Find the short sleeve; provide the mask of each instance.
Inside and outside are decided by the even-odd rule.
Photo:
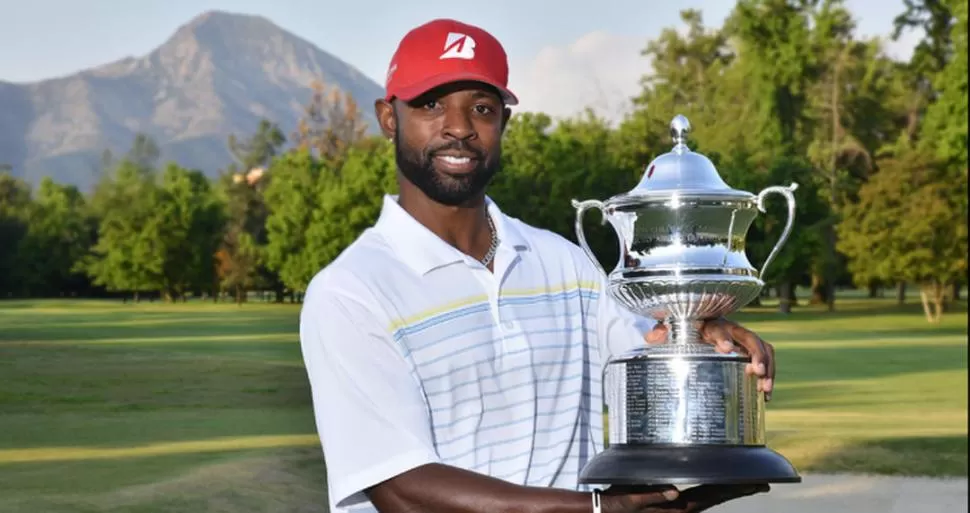
[[[597,325],[601,352],[607,357],[619,354],[642,346],[646,343],[644,337],[656,324],[656,320],[638,315],[621,305],[608,291],[608,279],[599,272],[601,279],[600,294],[598,299],[597,318]]]
[[[324,452],[332,507],[343,508],[369,503],[363,490],[421,465],[439,462],[432,441],[428,410],[407,362],[400,353],[375,314],[358,300],[331,285],[318,282],[308,288],[300,318],[300,335],[302,352],[310,384],[315,419]]]

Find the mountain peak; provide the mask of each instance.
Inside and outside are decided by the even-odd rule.
[[[259,15],[247,14],[218,10],[209,10],[201,13],[179,27],[162,47],[171,44],[178,44],[186,40],[206,41],[245,38],[253,37],[258,38],[284,34],[288,34],[285,30],[275,24],[267,18]]]
[[[186,166],[201,169],[212,177],[232,161],[225,142],[230,134],[247,138],[264,118],[277,123],[286,135],[292,132],[312,95],[311,84],[319,80],[348,94],[364,106],[383,94],[383,88],[352,66],[261,16],[209,9],[181,25],[166,41],[143,57],[129,57],[61,78],[0,88],[0,164],[10,164],[18,175],[36,184],[44,175],[86,189],[93,182],[101,153],[107,148],[117,155],[127,151],[138,132],[151,136],[162,150],[162,160],[175,160]],[[368,108],[360,112],[374,133],[377,122]]]
[[[285,31],[270,20],[264,16],[252,14],[238,13],[220,10],[209,10],[203,12],[190,20],[182,26],[179,30],[188,30],[192,31],[203,30],[220,30],[236,28],[247,28],[252,29],[257,28],[266,30]]]
[[[190,25],[196,25],[208,22],[217,22],[245,18],[259,18],[266,19],[261,16],[215,9],[213,9],[204,11],[190,20],[187,24]]]

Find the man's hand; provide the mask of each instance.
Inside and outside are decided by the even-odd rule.
[[[678,511],[676,510],[663,509],[676,504],[681,495],[675,486],[622,486],[614,485],[602,492],[601,497],[601,508],[603,513],[648,513],[654,511]]]
[[[703,341],[714,345],[718,352],[729,353],[736,350],[740,347],[752,360],[745,372],[759,377],[758,390],[764,392],[766,401],[770,400],[775,374],[775,366],[774,349],[772,345],[764,341],[756,334],[735,323],[723,318],[704,321],[699,329]],[[646,343],[651,344],[664,343],[667,339],[668,325],[661,323],[657,323],[653,330],[645,335]]]
[[[603,492],[602,513],[699,513],[726,502],[739,498],[770,491],[769,484],[762,485],[703,485],[680,491],[671,486],[639,487],[614,486]]]
[[[759,485],[702,485],[682,491],[679,498],[673,502],[677,505],[673,511],[688,513],[699,513],[731,500],[766,492],[770,491],[770,486],[766,484]],[[678,510],[676,507],[683,508]]]

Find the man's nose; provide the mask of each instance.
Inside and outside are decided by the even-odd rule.
[[[468,113],[464,109],[458,108],[448,108],[445,115],[443,130],[443,137],[461,140],[474,139],[477,135],[474,125]]]

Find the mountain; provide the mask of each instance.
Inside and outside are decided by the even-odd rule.
[[[245,138],[255,131],[261,117],[276,122],[289,137],[311,95],[310,83],[318,79],[353,96],[371,130],[377,132],[372,105],[384,88],[343,61],[279,27],[263,17],[210,10],[180,27],[166,42],[145,56],[127,58],[68,76],[24,84],[0,82],[0,164],[12,166],[14,174],[36,184],[44,175],[89,190],[100,174],[102,155],[107,148],[117,155],[127,152],[139,132],[150,135],[161,148],[161,161],[174,160],[184,166],[200,169],[214,177],[232,161],[226,142],[230,133]]]

